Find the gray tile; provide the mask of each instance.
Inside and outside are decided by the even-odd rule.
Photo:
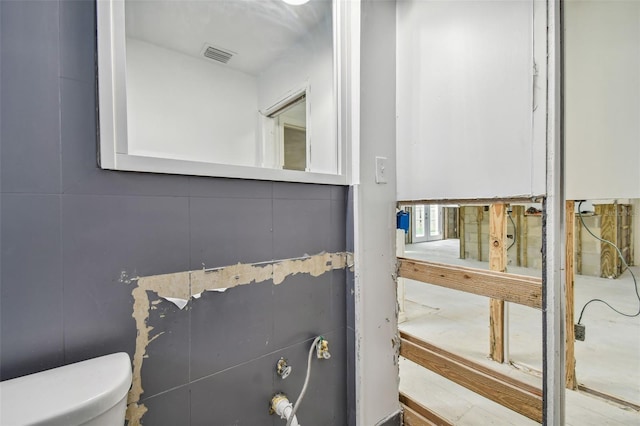
[[[349,188],[349,186],[332,186],[331,189],[331,199],[336,200],[342,200],[346,202],[348,194]]]
[[[330,360],[317,359],[314,352],[311,361],[311,369],[309,382],[306,394],[299,408],[297,416],[299,422],[304,425],[315,426],[333,426],[346,424],[346,389],[345,340],[344,329],[338,332],[322,334],[329,341]],[[275,372],[275,364],[281,356],[287,359],[293,370],[289,377],[283,380],[274,373],[274,391],[285,393],[292,403],[297,399],[305,379],[307,367],[309,350],[316,335],[310,335],[309,339],[296,345],[283,349],[271,355],[271,368]]]
[[[33,195],[3,194],[1,202],[1,248],[0,325],[0,355],[1,363],[0,376],[3,380],[59,366],[63,361],[62,281],[60,237],[60,197],[52,195]]]
[[[144,404],[148,410],[142,418],[142,424],[154,426],[165,426],[190,425],[190,391],[188,386],[184,386],[156,396],[152,398],[144,400]]]
[[[273,182],[273,197],[276,199],[317,199],[326,200],[331,199],[332,193],[332,187],[328,185],[311,184],[287,182]]]
[[[2,69],[0,75],[0,84],[2,91],[0,102],[2,153],[0,161],[0,172],[1,188],[3,192],[40,193],[58,193],[60,189],[60,130],[58,110],[59,102],[59,42],[58,3],[51,1],[2,1],[0,19],[1,42],[0,49]]]
[[[65,323],[65,348],[68,362],[121,350],[132,354],[135,340],[136,328],[132,317],[133,299],[131,293],[136,283],[128,283],[120,276],[137,277],[188,270],[188,200],[183,198],[167,197],[79,196],[63,196],[62,210]]]
[[[347,425],[352,426],[356,426],[356,361],[355,332],[353,328],[347,328],[346,333],[346,387],[347,421]]]
[[[286,279],[281,284],[274,286],[273,310],[274,320],[274,332],[273,341],[274,347],[278,348],[298,343],[312,336],[331,331],[335,328],[335,320],[332,316],[331,274],[327,273],[316,278],[306,274],[295,275]]]
[[[346,273],[346,286],[345,290],[346,310],[346,318],[347,326],[355,329],[355,279],[354,272],[347,270]]]
[[[270,282],[233,287],[225,292],[205,292],[202,297],[191,303],[191,381],[252,360],[273,350],[272,338],[273,322],[272,285]]]
[[[243,263],[267,261],[272,259],[272,201],[268,199],[231,199],[209,198],[190,198],[191,269],[201,269],[203,264],[207,267],[215,267]]]
[[[330,250],[330,235],[329,231],[331,220],[331,200],[296,200],[280,199],[274,201],[274,225],[273,229],[274,247],[274,258],[279,259],[297,257],[307,254],[311,255]]]
[[[330,236],[330,240],[329,251],[336,252],[346,251],[347,225],[347,207],[345,199],[331,199],[331,223],[330,227],[327,231]]]
[[[60,95],[61,109],[62,161],[62,176],[63,192],[67,194],[139,195],[160,196],[188,196],[188,177],[185,176],[101,170],[97,164],[96,96],[94,84],[67,79],[61,79],[61,91]]]
[[[96,70],[95,58],[96,50],[96,40],[95,36],[96,30],[95,0],[60,0],[60,76],[91,83],[95,80]]]
[[[152,303],[147,324],[153,328],[151,336],[160,335],[147,346],[141,375],[143,391],[142,400],[172,388],[187,384],[189,380],[189,351],[190,311],[188,307],[181,310],[174,304],[163,299],[158,298],[157,295],[149,294]]]
[[[353,187],[349,187],[346,204],[346,250],[353,253],[354,251],[354,212]]]
[[[332,301],[331,308],[332,329],[344,328],[347,326],[346,289],[346,285],[347,271],[343,270],[334,270],[329,273],[331,276],[331,297]]]
[[[272,198],[273,182],[265,181],[203,177],[191,177],[189,181],[190,195],[198,197],[238,198]]]
[[[272,379],[275,362],[271,357],[262,357],[198,381],[191,384],[191,426],[197,426],[268,425],[284,425],[283,421],[269,415],[268,406],[273,393]],[[218,342],[224,344],[229,342]]]

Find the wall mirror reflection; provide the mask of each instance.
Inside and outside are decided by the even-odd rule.
[[[337,73],[340,52],[336,29],[339,14],[332,0],[311,0],[301,4],[291,4],[282,0],[113,0],[98,3],[98,28],[101,141],[101,167],[130,170],[132,161],[139,165],[137,170],[239,177],[256,177],[251,173],[233,167],[258,168],[282,172],[257,174],[257,178],[343,183],[325,176],[345,175],[343,161],[345,150],[338,138],[338,118]],[[319,175],[314,178],[304,178],[296,171]]]

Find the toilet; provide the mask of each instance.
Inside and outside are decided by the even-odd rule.
[[[117,353],[5,381],[0,382],[0,425],[7,426],[35,425],[58,426],[111,426],[124,425],[127,396],[132,380],[130,357],[125,353]]]

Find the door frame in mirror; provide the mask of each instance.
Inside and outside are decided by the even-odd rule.
[[[97,26],[98,98],[98,162],[101,169],[234,178],[343,185],[357,184],[353,177],[357,175],[357,148],[359,132],[359,64],[360,49],[359,42],[360,1],[344,0],[333,0],[333,54],[334,92],[336,97],[337,174],[330,174],[266,168],[133,155],[128,152],[127,134],[126,61],[125,0],[97,0],[96,5]]]

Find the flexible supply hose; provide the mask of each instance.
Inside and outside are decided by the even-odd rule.
[[[321,336],[317,336],[314,340],[309,351],[308,358],[308,362],[306,376],[302,389],[294,405],[293,409],[289,418],[285,426],[292,426],[292,422],[295,417],[296,413],[305,394],[307,389],[310,377],[311,367],[311,363],[313,352],[317,344],[324,338]]]

